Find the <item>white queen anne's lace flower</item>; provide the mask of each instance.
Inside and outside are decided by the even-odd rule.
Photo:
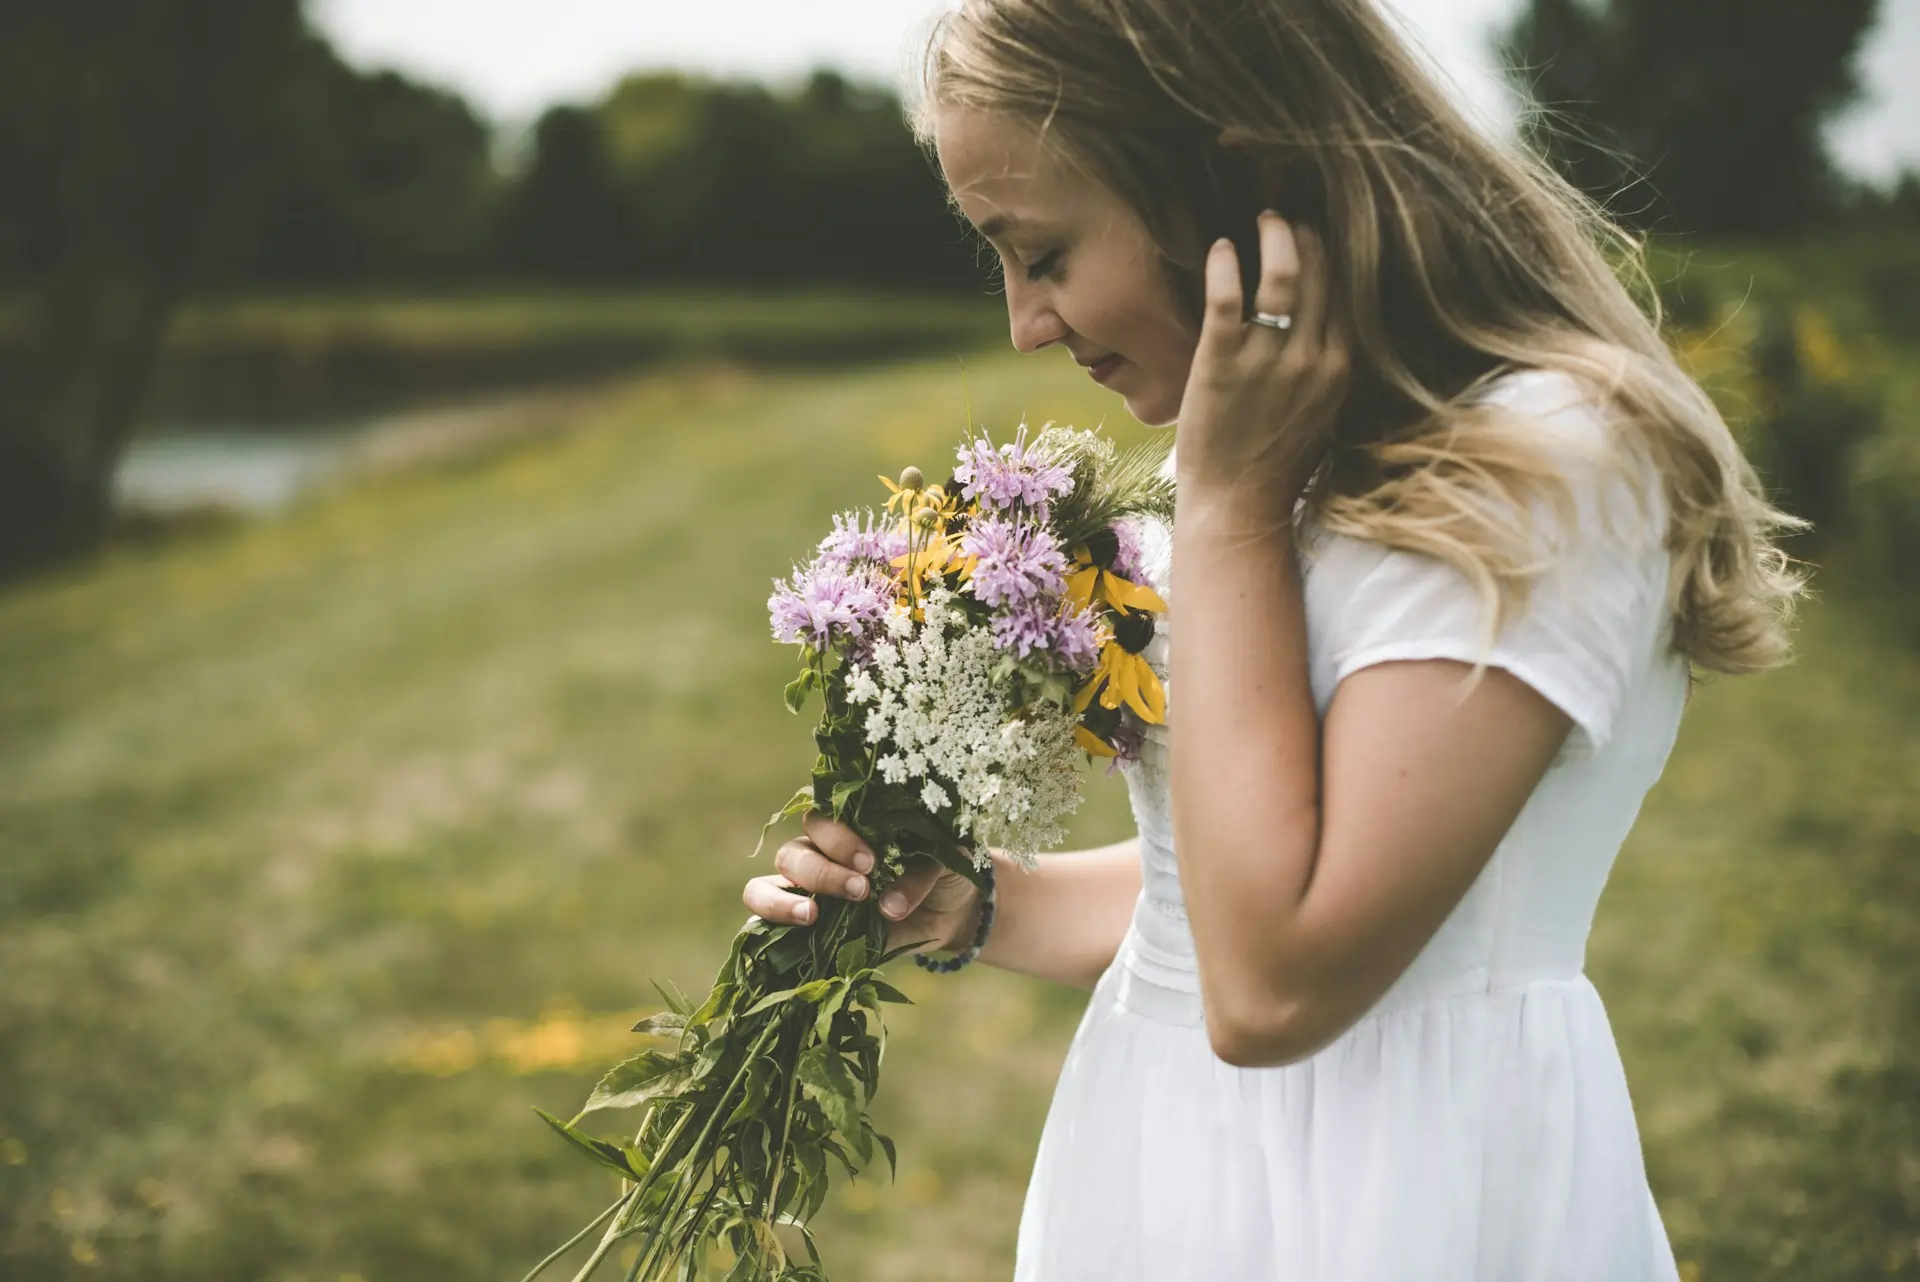
[[[1034,865],[1036,853],[1064,839],[1060,822],[1079,805],[1072,713],[1041,702],[1014,719],[1007,685],[993,675],[1003,656],[986,626],[969,626],[964,612],[951,606],[952,593],[936,590],[924,602],[925,620],[891,640],[875,644],[871,667],[860,667],[849,680],[850,699],[871,705],[864,723],[865,740],[878,751],[877,774],[890,785],[919,785],[918,798],[932,813],[955,807],[955,827],[976,846],[975,862],[984,864],[988,846],[1002,847],[1026,868]]]

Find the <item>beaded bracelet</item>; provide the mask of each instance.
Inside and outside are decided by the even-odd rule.
[[[993,866],[990,861],[983,870],[983,902],[980,920],[973,939],[967,948],[948,959],[934,960],[920,953],[913,954],[915,962],[926,970],[938,973],[951,973],[971,963],[979,954],[988,937],[993,922],[995,903]]]

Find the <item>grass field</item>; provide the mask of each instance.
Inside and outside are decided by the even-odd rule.
[[[766,588],[839,507],[881,497],[873,473],[936,460],[965,420],[1070,419],[1140,432],[1068,362],[989,355],[825,375],[680,372],[633,381],[560,436],[440,472],[372,481],[267,522],[115,553],[95,567],[0,596],[0,1274],[9,1278],[315,1282],[513,1278],[605,1202],[612,1188],[540,1125],[529,1106],[569,1113],[664,979],[702,991],[744,912],[737,897],[758,828],[811,761],[807,727],[780,706],[791,654],[766,639]],[[1718,681],[1703,689],[1603,899],[1588,960],[1622,1045],[1656,1192],[1689,1280],[1920,1279],[1920,660],[1864,623],[1838,570],[1805,614],[1799,663],[1765,678]],[[901,1147],[900,1182],[842,1187],[819,1227],[839,1282],[927,1282],[1007,1276],[1024,1181],[1052,1082],[1085,994],[987,970],[937,978],[907,966],[877,1115]],[[1129,832],[1120,782],[1096,777],[1075,844],[1111,841]]]

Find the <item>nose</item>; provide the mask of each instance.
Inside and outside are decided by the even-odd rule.
[[[1009,283],[1006,287],[1011,339],[1014,347],[1023,354],[1030,354],[1064,338],[1069,331],[1065,323],[1053,308],[1044,291],[1025,284]]]

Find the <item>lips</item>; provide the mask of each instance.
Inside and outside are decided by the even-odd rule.
[[[1115,352],[1092,362],[1081,362],[1087,369],[1091,377],[1104,384],[1117,369],[1122,362],[1122,358]]]

